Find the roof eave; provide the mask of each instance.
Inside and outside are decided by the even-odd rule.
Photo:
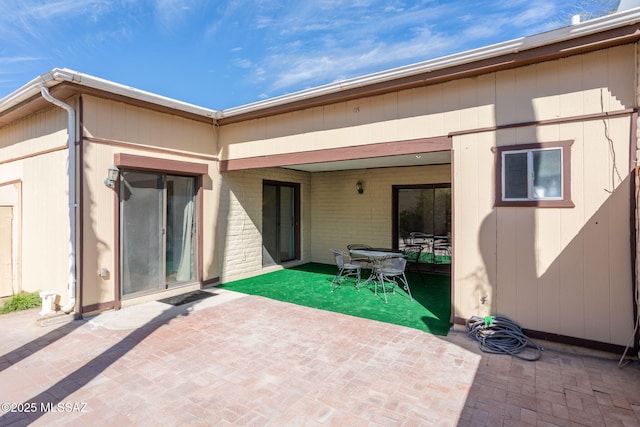
[[[40,87],[50,88],[65,83],[70,83],[80,88],[84,87],[96,91],[113,94],[140,102],[159,106],[165,109],[173,110],[214,120],[219,115],[217,111],[198,106],[130,87],[65,68],[55,68],[49,72],[37,77],[0,100],[0,115],[21,105],[40,95]]]

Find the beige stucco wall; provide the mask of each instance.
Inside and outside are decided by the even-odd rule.
[[[89,305],[114,300],[114,274],[118,267],[114,255],[116,241],[116,195],[114,190],[103,185],[107,170],[114,162],[114,154],[119,153],[130,154],[158,159],[165,159],[208,164],[208,175],[204,176],[203,201],[203,266],[204,280],[216,278],[220,273],[215,243],[216,226],[218,221],[219,185],[217,163],[214,159],[216,148],[216,138],[214,125],[128,105],[118,102],[84,95],[83,100],[83,120],[85,140],[83,144],[83,212],[84,234],[83,287],[83,305]],[[107,268],[110,274],[105,279],[99,276],[100,268]]]
[[[459,318],[489,314],[509,315],[526,328],[625,346],[633,328],[629,211],[629,160],[630,114],[608,119],[578,119],[585,115],[626,110],[636,107],[635,45],[628,45],[420,88],[329,105],[223,126],[220,132],[220,157],[230,159],[453,135],[454,253],[454,315]],[[330,262],[329,247],[343,247],[351,240],[365,240],[387,246],[392,238],[390,185],[407,183],[399,170],[374,169],[311,174],[311,261]],[[494,208],[495,159],[492,146],[573,140],[571,177],[574,208]],[[539,126],[519,126],[505,130],[484,131],[480,129],[542,121]],[[357,179],[365,182],[365,193],[359,197],[353,188]],[[428,174],[416,174],[414,183],[428,183]],[[543,121],[572,119],[568,122],[551,124]],[[484,305],[479,299],[489,297]]]
[[[16,242],[19,248],[17,269],[14,273],[18,282],[17,289],[29,292],[51,290],[57,293],[57,302],[65,305],[68,301],[68,250],[69,224],[67,167],[68,161],[66,124],[67,116],[65,111],[56,107],[52,107],[0,129],[0,186],[4,187],[2,203],[16,206],[17,219]]]

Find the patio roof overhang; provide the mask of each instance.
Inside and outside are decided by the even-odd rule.
[[[368,169],[392,167],[419,166],[442,164],[451,164],[451,151],[440,151],[435,152],[390,156],[374,158],[347,160],[328,162],[283,166],[284,168],[309,172],[322,172],[346,170]]]
[[[413,166],[435,164],[445,164],[451,161],[450,151],[452,147],[452,139],[448,136],[388,142],[310,151],[278,154],[220,161],[220,172],[273,167],[280,167],[310,172],[402,166]]]

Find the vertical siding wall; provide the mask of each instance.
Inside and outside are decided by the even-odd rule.
[[[629,141],[630,117],[622,117],[604,122],[600,120],[559,126],[543,126],[518,132],[487,133],[456,138],[454,145],[455,183],[465,180],[466,185],[455,185],[455,279],[455,312],[458,317],[467,318],[474,315],[501,314],[517,319],[524,327],[557,334],[625,345],[633,329],[632,306],[629,214],[630,210]],[[532,142],[528,135],[535,131],[537,140],[548,141],[574,139],[572,150],[572,198],[575,208],[493,208],[493,194],[483,190],[493,183],[493,154],[491,150],[496,138],[517,144]],[[489,296],[486,304],[480,303],[481,296]],[[470,151],[475,155],[463,155]]]
[[[21,280],[21,289],[28,292],[50,290],[56,291],[63,306],[68,300],[68,238],[69,232],[67,167],[68,163],[67,138],[66,126],[67,120],[66,112],[56,107],[52,107],[0,129],[0,185],[9,182],[18,182],[21,193],[18,198],[22,205],[15,211],[20,213],[18,237],[20,241],[20,271],[14,272]]]
[[[629,163],[630,119],[628,115],[617,118],[578,121],[571,123],[534,126],[454,137],[455,191],[455,314],[463,319],[473,315],[500,314],[510,316],[527,328],[568,336],[622,345],[626,344],[633,330],[631,261],[630,256],[630,184]],[[496,124],[522,123],[624,110],[635,106],[633,46],[625,46],[495,74]],[[493,208],[494,158],[491,148],[497,146],[561,140],[574,140],[571,150],[571,175],[573,208]],[[486,305],[479,302],[482,295],[490,297]]]
[[[301,210],[301,262],[311,261],[311,240],[310,236],[311,222],[311,209],[309,193],[310,185],[310,173],[281,169],[256,169],[247,171],[227,172],[222,174],[220,193],[220,207],[217,231],[217,245],[219,249],[221,270],[221,282],[226,282],[256,275],[273,269],[273,267],[262,269],[262,202],[263,180],[287,182],[300,184]]]
[[[114,190],[103,185],[108,169],[113,163],[115,152],[147,157],[208,164],[209,175],[204,176],[203,237],[203,260],[204,280],[217,277],[219,273],[215,243],[215,231],[218,220],[218,181],[217,162],[211,160],[216,151],[216,137],[213,125],[103,99],[84,95],[83,100],[83,114],[84,136],[95,138],[83,141],[83,214],[84,228],[83,305],[112,301],[114,297],[114,275],[119,265],[114,258],[114,251],[117,244],[116,197]],[[109,277],[103,279],[98,273],[103,266],[109,270]]]

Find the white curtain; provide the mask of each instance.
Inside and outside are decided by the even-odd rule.
[[[193,255],[193,249],[194,213],[193,188],[193,180],[189,180],[186,190],[186,194],[190,196],[190,200],[186,204],[184,208],[183,222],[182,241],[179,265],[176,277],[176,280],[181,281],[193,280],[193,275],[192,268],[194,264]]]

